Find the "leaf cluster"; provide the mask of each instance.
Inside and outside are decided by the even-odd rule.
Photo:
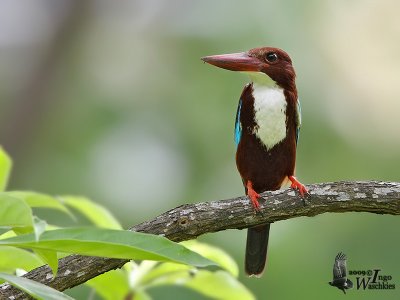
[[[0,148],[0,230],[0,280],[6,281],[37,299],[73,299],[66,294],[39,283],[20,276],[29,271],[47,263],[51,267],[53,277],[57,276],[58,259],[69,254],[75,254],[126,259],[131,259],[123,268],[107,272],[85,283],[104,299],[129,299],[152,299],[147,291],[154,287],[170,285],[182,286],[196,291],[210,298],[221,299],[254,299],[253,295],[238,281],[238,267],[231,257],[221,249],[196,241],[176,243],[160,236],[124,230],[116,218],[104,207],[82,196],[53,196],[32,191],[5,191],[12,167],[12,161],[5,151]],[[36,208],[49,209],[69,216],[74,221],[78,213],[92,222],[93,227],[60,227],[54,224],[49,224],[35,215]]]

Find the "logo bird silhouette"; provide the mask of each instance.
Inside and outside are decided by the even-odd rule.
[[[346,289],[350,289],[354,286],[351,280],[347,278],[347,258],[345,254],[341,252],[339,252],[335,258],[334,264],[333,267],[333,280],[328,283],[332,286],[336,287],[341,290],[346,294]]]

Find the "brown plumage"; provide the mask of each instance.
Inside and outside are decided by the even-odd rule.
[[[259,138],[254,134],[254,129],[257,125],[254,119],[254,99],[252,93],[252,84],[248,84],[244,89],[241,96],[242,105],[240,119],[242,126],[242,136],[237,148],[236,157],[236,162],[238,170],[244,183],[251,180],[254,190],[259,193],[269,190],[270,191],[280,189],[282,183],[286,177],[294,174],[296,155],[296,129],[294,108],[297,100],[286,97],[287,103],[286,115],[287,117],[286,121],[287,131],[285,138],[271,149],[266,149]]]
[[[295,168],[297,139],[300,126],[300,113],[298,105],[297,92],[295,81],[295,72],[289,55],[281,49],[270,47],[254,48],[246,52],[205,57],[203,60],[215,66],[234,71],[248,72],[251,78],[253,74],[262,74],[257,84],[251,83],[245,86],[239,102],[235,127],[235,140],[237,144],[236,163],[246,191],[256,212],[260,210],[258,201],[259,193],[280,189],[284,182],[289,179],[292,183],[291,187],[298,189],[302,195],[307,192],[304,186],[293,177]],[[270,224],[266,224],[248,229],[245,262],[245,270],[250,275],[261,276],[265,266],[268,243]],[[272,136],[261,136],[260,127],[270,129],[265,127],[272,126],[272,131],[264,130],[262,134],[266,132]],[[262,109],[261,120],[257,120],[257,115]],[[255,88],[260,89],[260,93],[255,93]],[[270,112],[271,119],[267,120]],[[260,98],[255,98],[255,94]],[[257,100],[259,105],[255,105]]]

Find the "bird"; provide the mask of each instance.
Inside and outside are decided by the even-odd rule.
[[[289,183],[304,197],[308,192],[305,186],[294,176],[297,144],[299,136],[301,121],[301,110],[295,82],[296,75],[289,55],[281,49],[273,47],[261,47],[238,53],[206,56],[201,58],[204,62],[223,69],[245,73],[250,77],[250,83],[246,84],[239,99],[234,126],[234,140],[236,148],[236,164],[242,180],[245,191],[255,212],[261,212],[261,207],[259,201],[261,192],[279,190]],[[270,228],[270,223],[248,228],[245,257],[245,272],[250,276],[261,277],[265,268]]]
[[[346,289],[350,289],[354,286],[351,280],[347,278],[347,258],[345,254],[341,252],[339,252],[335,258],[334,264],[333,267],[333,279],[329,284],[336,287],[341,290],[346,294]]]

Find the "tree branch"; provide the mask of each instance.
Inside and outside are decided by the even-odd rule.
[[[305,199],[301,199],[292,189],[266,192],[261,195],[266,201],[260,201],[261,207],[261,213],[255,214],[250,202],[245,196],[224,200],[182,205],[164,213],[153,219],[134,226],[130,230],[160,235],[177,242],[196,238],[202,234],[230,229],[242,229],[265,223],[269,223],[304,216],[310,217],[327,212],[365,212],[396,215],[400,215],[400,182],[358,181],[356,182],[337,182],[307,185],[310,195]],[[43,283],[61,291],[83,283],[90,279],[110,270],[122,267],[128,260],[71,255],[59,260],[59,268],[57,276],[53,279],[51,269],[46,265],[33,270],[26,274],[25,277]],[[29,298],[26,294],[6,284],[1,284],[0,289],[0,299],[25,299]]]

